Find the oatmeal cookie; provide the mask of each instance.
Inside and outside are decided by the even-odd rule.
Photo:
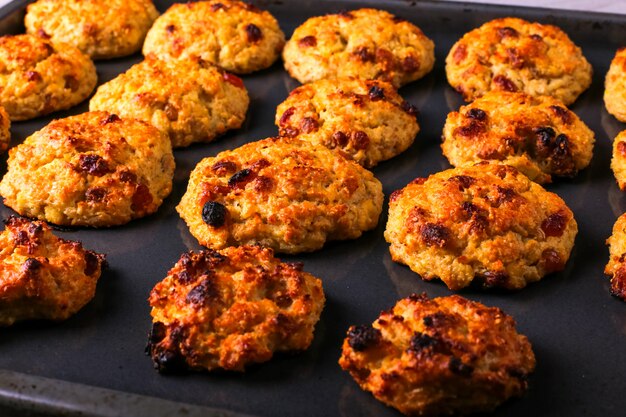
[[[10,116],[2,106],[0,106],[0,153],[5,152],[8,148],[10,143],[11,137],[10,129],[11,125]]]
[[[219,368],[232,371],[243,371],[248,364],[269,361],[275,352],[306,350],[313,339],[314,327],[318,320],[325,302],[321,280],[303,271],[300,263],[284,263],[274,257],[271,249],[254,246],[244,246],[184,254],[164,279],[153,288],[149,299],[153,321],[147,351],[159,371],[176,371],[186,369],[211,371]]]
[[[617,181],[619,187],[622,191],[626,191],[626,130],[619,133],[614,139],[612,147],[612,153],[611,168]]]
[[[75,48],[68,45],[54,43],[36,36],[23,34],[24,35],[0,36],[0,103],[8,113],[12,121],[25,120],[72,107],[86,99],[96,86],[97,78],[96,69],[90,58]]]
[[[620,216],[615,223],[613,228],[612,235],[608,238],[606,242],[609,247],[610,253],[609,261],[605,268],[604,273],[611,276],[611,294],[626,301],[626,213]]]
[[[8,171],[0,183],[0,193],[4,198],[4,203],[22,215],[37,218],[61,225],[74,225],[99,227],[118,225],[155,212],[171,190],[174,170],[174,161],[170,142],[167,137],[151,125],[135,119],[120,119],[117,115],[104,112],[90,112],[53,121],[30,136],[21,144],[9,150]]]
[[[174,61],[163,61],[149,57],[111,81],[100,86],[90,101],[90,110],[103,110],[115,113],[123,117],[135,118],[148,122],[169,136],[173,147],[187,146],[195,142],[209,142],[228,130],[239,128],[244,121],[249,102],[248,93],[241,79],[208,63],[193,59]]]
[[[402,189],[391,194],[389,206],[389,217],[385,233],[393,260],[407,265],[425,280],[440,278],[450,289],[458,290],[467,286],[473,281],[486,287],[500,287],[510,289],[520,289],[549,273],[563,270],[571,252],[577,232],[577,225],[572,212],[558,195],[547,191],[511,166],[482,162],[475,165],[446,170],[426,178],[417,178]]]
[[[548,96],[532,96],[519,92],[514,93],[497,91],[492,91],[471,103],[448,115],[443,131],[442,151],[453,166],[473,164],[482,160],[493,160],[513,166],[538,183],[551,183],[552,176],[565,177],[574,177],[578,171],[587,167],[591,160],[595,141],[594,134],[573,112],[569,110],[558,100]]]
[[[144,55],[153,54],[162,59],[166,60],[187,58],[195,56],[212,63],[228,71],[240,74],[246,74],[266,68],[273,64],[279,56],[285,42],[284,35],[280,28],[276,19],[269,13],[244,2],[233,0],[212,0],[181,4],[174,4],[161,16],[156,21],[148,33],[143,48]]]
[[[319,250],[326,241],[358,238],[364,232],[375,227],[382,209],[382,185],[371,173],[357,164],[326,148],[293,138],[282,137],[252,142],[234,150],[222,152],[216,156],[203,159],[192,172],[187,190],[176,209],[189,227],[191,233],[203,245],[213,249],[240,244],[262,244],[284,254]]]
[[[281,136],[292,136],[337,150],[365,167],[372,167],[380,162],[398,155],[410,146],[419,130],[416,118],[417,109],[402,99],[393,86],[387,82],[376,80],[366,80],[350,77],[334,80],[320,80],[295,88],[286,100],[278,106],[275,121]]]
[[[453,415],[490,411],[510,398],[521,396],[527,389],[527,377],[535,369],[535,357],[528,339],[516,331],[514,319],[498,308],[485,306],[456,295],[431,299],[424,295],[413,295],[401,300],[391,309],[382,313],[372,325],[351,326],[347,333],[339,363],[365,391],[370,391],[379,400],[409,416]]]
[[[105,256],[83,248],[81,243],[58,238],[44,222],[32,221],[23,218],[11,217],[6,222],[6,227],[0,236],[0,326],[8,326],[18,321],[34,319],[64,320],[77,312],[94,297],[97,283],[105,262]]]
[[[463,95],[465,101],[471,101],[493,90],[514,92],[521,91],[531,95],[550,95],[560,100],[566,105],[572,104],[582,92],[590,86],[592,79],[592,67],[583,55],[581,49],[572,42],[565,32],[556,26],[533,23],[517,18],[508,17],[492,20],[467,33],[453,45],[446,59],[446,73],[450,85]]]
[[[604,102],[608,112],[617,118],[620,122],[626,122],[626,46],[617,51],[611,63],[605,80]]]
[[[105,59],[130,55],[140,50],[145,36],[152,24],[159,14],[151,0],[38,0],[28,6],[24,22],[28,33],[74,46],[94,59]]]
[[[418,27],[383,10],[365,8],[351,11],[310,18],[297,28],[285,46],[283,53],[285,67],[291,76],[302,83],[308,83],[316,80],[352,76],[368,79],[380,79],[393,84],[396,88],[423,77],[432,70],[435,61],[434,44]]]

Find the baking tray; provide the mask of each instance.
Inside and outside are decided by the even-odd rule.
[[[398,412],[381,404],[361,389],[337,364],[344,335],[350,324],[370,323],[383,311],[408,294],[425,292],[432,297],[452,294],[441,282],[424,282],[406,267],[392,262],[383,236],[387,207],[386,202],[378,227],[356,240],[330,243],[318,252],[282,258],[304,262],[306,271],[322,278],[327,300],[310,349],[298,355],[279,355],[269,362],[251,367],[244,373],[200,373],[164,376],[157,373],[143,352],[150,324],[148,293],[185,251],[201,249],[173,209],[185,191],[190,170],[204,157],[276,134],[273,120],[276,106],[297,85],[277,63],[272,68],[244,78],[252,100],[244,127],[211,143],[174,151],[177,165],[173,191],[155,215],[115,228],[98,230],[78,229],[58,231],[60,236],[83,241],[86,247],[108,254],[110,268],[103,274],[94,300],[75,316],[62,323],[31,322],[0,330],[0,416],[49,414],[111,416],[118,415],[297,416],[398,416]],[[401,155],[376,167],[373,171],[382,182],[386,196],[414,178],[450,168],[438,147],[446,114],[462,105],[461,97],[446,84],[443,62],[450,47],[462,34],[490,19],[510,15],[559,25],[579,44],[594,68],[593,84],[571,108],[595,131],[597,141],[591,165],[572,180],[558,181],[546,187],[560,195],[574,211],[580,229],[567,269],[519,292],[464,290],[460,294],[490,306],[499,306],[517,320],[519,330],[531,339],[537,358],[537,367],[525,397],[510,401],[495,411],[494,416],[560,415],[575,416],[622,416],[626,407],[623,382],[626,371],[626,304],[609,296],[609,283],[602,270],[609,256],[605,241],[617,216],[626,210],[626,195],[619,191],[609,170],[611,140],[624,126],[608,115],[602,104],[603,79],[615,50],[626,43],[626,16],[448,3],[401,1],[289,1],[256,3],[274,12],[287,36],[309,16],[368,6],[383,8],[420,26],[436,43],[436,66],[430,75],[401,89],[401,95],[421,109],[419,119],[422,129],[413,146]],[[6,32],[18,31],[26,1],[15,1],[0,10],[0,27]],[[97,63],[100,82],[106,81],[142,58],[138,56]],[[50,121],[51,117],[13,124],[13,145]],[[52,117],[60,117],[87,111],[87,103]],[[12,214],[11,209],[0,207],[2,219]],[[0,172],[6,171],[6,156],[0,160]],[[155,1],[162,12],[169,2]]]

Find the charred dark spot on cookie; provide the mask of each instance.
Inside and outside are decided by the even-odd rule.
[[[498,178],[503,179],[510,175],[514,177],[520,174],[518,170],[515,168],[511,166],[507,165],[502,165],[498,166],[495,173]]]
[[[349,346],[359,352],[363,351],[374,345],[378,344],[382,336],[381,335],[380,330],[374,328],[370,326],[362,325],[357,326],[353,326],[349,329],[347,334]]]
[[[486,128],[485,124],[481,121],[476,120],[472,119],[469,119],[469,123],[463,124],[465,125],[460,126],[454,130],[454,135],[459,135],[470,139],[479,137],[483,133],[484,133]]]
[[[119,178],[121,182],[128,183],[136,183],[137,179],[137,175],[127,170],[126,170],[119,172]]]
[[[195,280],[195,277],[190,274],[187,270],[184,270],[174,275],[174,279],[178,282],[183,285],[187,285]]]
[[[96,176],[103,176],[111,171],[106,160],[100,156],[96,154],[81,154],[79,157],[78,169],[83,172]]]
[[[530,38],[536,41],[543,41],[543,37],[541,35],[537,34],[532,34],[531,33]]]
[[[417,332],[411,337],[408,350],[413,353],[419,354],[424,351],[429,350],[433,352],[440,352],[445,347],[443,342],[439,339],[431,336],[425,333]]]
[[[373,62],[375,58],[375,55],[366,47],[362,46],[357,48],[351,53],[354,55],[361,61],[364,62]]]
[[[155,345],[162,341],[166,337],[167,333],[167,328],[164,323],[160,322],[154,322],[149,333],[148,338],[148,345]]]
[[[247,168],[239,171],[234,174],[229,178],[228,183],[229,188],[243,188],[246,184],[254,179],[254,174],[252,170]]]
[[[403,101],[401,105],[402,110],[408,114],[416,118],[419,114],[419,109],[414,105],[406,101]]]
[[[547,237],[558,237],[562,236],[564,232],[569,219],[569,217],[564,212],[559,211],[548,216],[541,224],[541,228]]]
[[[408,296],[407,299],[414,303],[420,303],[429,301],[429,299],[428,295],[424,292],[418,294],[417,293],[413,293]]]
[[[318,121],[313,118],[309,117],[305,117],[301,120],[300,124],[300,128],[302,132],[306,134],[314,132],[318,130],[319,126]]]
[[[271,165],[271,164],[268,160],[264,158],[261,158],[251,163],[248,168],[255,172],[257,172]]]
[[[295,107],[289,107],[281,116],[279,120],[279,126],[282,127],[289,123],[290,118],[292,117],[295,112]]]
[[[14,236],[14,241],[16,245],[24,246],[30,243],[30,239],[29,234],[25,231],[21,230]]]
[[[441,224],[429,223],[425,223],[420,229],[420,234],[423,241],[427,246],[436,246],[441,248],[445,246],[450,238],[450,234],[447,228]]]
[[[37,273],[36,272],[43,266],[42,262],[35,258],[27,258],[22,267],[24,272],[27,274]]]
[[[336,131],[338,132],[333,133],[330,138],[330,144],[332,148],[339,147],[346,147],[349,142],[349,137],[345,133],[341,131]]]
[[[169,121],[174,121],[178,120],[178,109],[173,105],[169,103],[167,103],[164,108],[164,112]]]
[[[310,35],[299,39],[297,44],[301,47],[313,47],[317,46],[317,40],[315,36]]]
[[[104,255],[96,253],[92,251],[86,251],[84,257],[85,262],[84,275],[90,276],[100,270],[100,268],[106,264],[106,259]]]
[[[502,38],[510,37],[515,38],[519,36],[519,32],[515,29],[511,27],[500,27],[502,28],[498,28],[497,32],[499,37]]]
[[[87,189],[85,193],[85,200],[88,202],[100,202],[104,200],[107,195],[107,190],[101,187],[93,187],[88,189]]]
[[[245,28],[247,39],[250,43],[257,43],[263,39],[263,34],[260,28],[254,24],[250,23]]]
[[[366,132],[360,131],[355,131],[352,135],[350,142],[351,142],[352,146],[355,150],[363,150],[368,148],[370,143],[369,137]]]
[[[470,221],[470,231],[475,233],[480,232],[486,230],[489,224],[488,217],[488,212],[484,209],[471,202],[463,202],[461,207],[464,212],[466,216],[466,221]]]
[[[479,121],[485,121],[487,117],[487,113],[483,110],[478,108],[471,108],[466,112],[465,116],[468,118]]]
[[[477,276],[477,280],[483,287],[488,288],[497,288],[506,287],[509,278],[507,273],[503,271],[484,271],[481,275]]]
[[[34,71],[27,71],[26,73],[26,77],[28,81],[34,82],[38,82],[42,81],[42,77],[41,76],[38,72]]]
[[[458,64],[464,60],[467,56],[467,48],[465,44],[459,44],[455,49],[452,56],[455,64]]]
[[[573,120],[572,113],[567,109],[561,106],[553,105],[549,107],[557,117],[559,117],[564,124],[571,124]]]
[[[205,278],[201,283],[196,286],[189,291],[186,297],[186,302],[193,305],[197,307],[201,307],[206,305],[214,300],[219,299],[220,295],[219,290],[211,278]]]
[[[516,84],[511,80],[505,76],[503,75],[496,75],[493,79],[493,83],[501,90],[510,92],[514,92],[518,91],[518,88]]]
[[[626,270],[624,267],[620,267],[614,274],[611,278],[610,283],[611,283],[610,292],[611,295],[626,301]]]
[[[450,358],[448,365],[448,369],[453,373],[460,376],[465,377],[470,377],[474,371],[473,367],[462,362],[462,360],[454,356]]]
[[[161,373],[177,373],[186,370],[186,362],[184,357],[178,349],[164,349],[159,346],[151,348],[151,354],[155,368]]]
[[[476,178],[466,175],[457,175],[449,178],[448,181],[458,183],[459,187],[459,191],[464,191],[464,190],[469,188],[476,182]]]
[[[455,321],[455,317],[445,313],[439,311],[423,317],[423,322],[426,327],[434,329],[449,327],[453,325]]]
[[[420,67],[420,62],[412,55],[407,55],[402,61],[402,68],[405,72],[410,73],[416,72],[419,71]]]
[[[226,220],[227,210],[221,203],[214,201],[207,201],[204,205],[202,209],[202,220],[208,225],[214,227],[219,227],[223,226]]]
[[[213,172],[214,172],[218,175],[232,174],[232,173],[236,172],[237,167],[235,163],[231,161],[225,160],[220,160],[213,164],[211,168]]]
[[[564,261],[556,250],[552,249],[547,249],[542,252],[540,261],[540,265],[542,266],[546,273],[558,272],[564,269],[565,265]]]
[[[369,98],[373,101],[377,101],[385,99],[385,94],[384,89],[376,85],[374,85],[369,89],[368,94]]]
[[[122,119],[116,114],[109,114],[101,121],[101,125],[104,125],[116,122]]]
[[[171,34],[176,31],[176,26],[172,24],[170,24],[165,27],[165,31],[169,34]]]
[[[496,186],[496,193],[495,197],[493,201],[493,206],[497,208],[506,203],[513,201],[513,200],[520,195],[514,190],[508,187]]]
[[[38,36],[45,39],[50,39],[51,37],[44,29],[40,28],[39,28],[36,33],[37,35]]]

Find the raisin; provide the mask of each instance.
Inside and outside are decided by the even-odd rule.
[[[302,132],[305,133],[311,133],[317,131],[319,127],[318,122],[314,119],[310,117],[304,117],[300,123],[300,127]]]
[[[94,187],[86,190],[85,195],[85,200],[89,202],[98,202],[104,200],[107,194],[107,192],[104,188],[98,187]]]
[[[317,45],[317,41],[315,37],[316,36],[306,36],[300,39],[299,38],[298,45],[301,47],[314,47]]]
[[[449,233],[446,227],[442,225],[431,223],[426,223],[421,227],[420,232],[422,239],[427,246],[433,246],[444,247],[449,239]]]
[[[417,117],[419,114],[419,109],[414,105],[406,101],[403,101],[401,105],[402,110],[406,112],[408,114],[412,116]]]
[[[381,334],[379,330],[370,326],[360,325],[358,326],[352,326],[349,330],[347,335],[348,337],[348,344],[356,351],[364,351],[369,347],[373,345],[377,344],[381,337]]]
[[[186,297],[186,302],[193,305],[197,306],[201,306],[205,305],[212,300],[219,298],[219,291],[216,287],[214,282],[208,278],[203,280],[200,284],[191,289],[188,293]]]
[[[567,109],[563,107],[555,105],[551,106],[550,105],[550,109],[554,112],[554,114],[560,118],[563,123],[567,124],[571,124],[572,122],[572,113]]]
[[[137,175],[129,171],[121,171],[119,174],[119,178],[121,182],[128,183],[135,183],[137,180]]]
[[[232,188],[236,188],[242,186],[243,186],[253,179],[253,172],[249,169],[242,169],[231,176],[228,182],[228,186]]]
[[[110,114],[100,123],[103,125],[104,125],[115,122],[120,120],[119,116],[115,114]]]
[[[252,43],[257,43],[263,38],[263,34],[260,28],[255,25],[251,23],[245,27],[245,28],[248,41]]]
[[[172,34],[176,29],[175,25],[169,24],[171,25],[167,25],[165,29],[167,33]]]
[[[378,86],[374,85],[369,89],[368,93],[369,97],[372,101],[376,101],[383,100],[385,97],[384,90]]]
[[[410,343],[409,350],[416,353],[429,349],[436,351],[440,349],[441,341],[429,335],[424,333],[416,332],[411,338]]]
[[[499,89],[510,92],[514,92],[518,91],[518,88],[515,83],[505,76],[501,75],[498,75],[493,78],[494,85],[495,84]]]
[[[453,53],[453,57],[455,64],[459,64],[462,61],[467,57],[467,49],[466,45],[462,44],[458,46],[457,47]]]
[[[362,62],[373,62],[374,60],[374,56],[369,50],[367,47],[359,47],[354,50],[353,54],[357,56]]]
[[[133,196],[132,195],[131,209],[136,212],[145,212],[153,201],[153,198],[148,187],[144,184],[137,184]]]
[[[178,119],[178,109],[174,106],[168,103],[164,106],[164,111],[168,120],[173,121],[179,120]]]
[[[481,109],[477,108],[472,108],[467,112],[465,116],[468,118],[479,121],[483,121],[485,120],[487,116],[486,112]]]
[[[38,82],[42,81],[42,77],[41,76],[38,72],[34,71],[27,71],[26,74],[27,80],[33,82]]]
[[[501,38],[510,37],[518,37],[519,35],[518,31],[513,28],[509,27],[503,27],[498,29],[498,34]]]
[[[104,175],[110,171],[108,164],[106,160],[100,156],[95,154],[81,154],[79,158],[79,164],[78,166],[81,171],[86,172],[92,175],[96,176],[100,176]]]
[[[29,258],[24,262],[23,267],[24,271],[29,272],[34,272],[38,270],[42,267],[42,263],[37,259],[33,258]]]
[[[211,167],[212,171],[213,171],[219,175],[223,175],[229,173],[234,173],[236,170],[236,165],[233,161],[222,160],[217,162]]]
[[[214,227],[220,227],[224,225],[226,218],[227,211],[225,207],[220,203],[213,201],[209,201],[204,204],[202,211],[202,220],[208,225]]]
[[[104,259],[104,255],[99,255],[92,251],[86,251],[84,257],[85,262],[84,275],[90,276],[97,272],[101,265]]]
[[[284,127],[289,121],[289,120],[295,112],[295,107],[289,107],[282,115],[279,120],[279,125],[280,127]]]
[[[243,81],[241,78],[235,75],[228,72],[223,72],[222,76],[224,80],[231,84],[232,85],[239,88],[245,88]]]
[[[331,145],[333,148],[338,147],[344,147],[348,144],[349,140],[349,137],[344,133],[340,131],[338,131],[332,134],[331,137]]]
[[[542,222],[541,227],[547,237],[559,237],[563,235],[566,226],[568,221],[568,217],[561,212],[557,212],[550,215]]]
[[[559,271],[563,270],[565,265],[558,252],[553,249],[547,249],[542,252],[541,257],[541,264],[546,273],[550,273]]]
[[[361,131],[357,131],[352,134],[351,142],[354,149],[358,150],[362,150],[367,149],[370,143],[370,141],[369,137],[365,132]]]
[[[416,72],[420,69],[420,64],[418,60],[416,60],[414,56],[410,55],[406,57],[405,57],[403,61],[402,62],[402,67],[405,72],[410,73]]]
[[[465,175],[456,175],[458,176],[453,176],[448,179],[448,181],[455,181],[459,183],[459,191],[462,191],[468,188],[473,185],[476,181],[474,177],[469,176]]]

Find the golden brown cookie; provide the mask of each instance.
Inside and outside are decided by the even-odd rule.
[[[611,63],[605,79],[604,102],[608,112],[622,122],[626,122],[626,46],[617,51]]]
[[[350,77],[333,80],[320,80],[295,88],[286,100],[278,106],[275,120],[280,135],[294,137],[335,149],[367,168],[400,154],[410,146],[419,130],[416,118],[417,109],[402,99],[393,86],[387,82],[376,80],[366,80]]]
[[[38,0],[28,6],[25,18],[25,25],[28,33],[74,46],[94,59],[105,59],[129,55],[140,50],[144,39],[148,30],[159,14],[151,0]]]
[[[96,86],[97,78],[95,66],[89,57],[75,48],[68,45],[54,43],[32,35],[1,36],[0,39],[0,103],[13,121],[29,119],[60,110],[68,109],[86,99]]]
[[[510,398],[521,396],[527,389],[527,377],[535,369],[535,357],[528,339],[516,331],[514,319],[498,308],[485,306],[456,295],[430,299],[426,295],[413,295],[401,300],[390,310],[381,313],[380,317],[371,325],[351,326],[342,346],[341,367],[349,372],[362,389],[371,392],[377,399],[407,415],[414,416],[461,415],[478,412],[491,411]]]
[[[249,102],[247,91],[241,79],[210,64],[193,59],[173,61],[163,61],[148,57],[111,81],[100,86],[90,101],[90,110],[103,110],[115,113],[123,117],[135,118],[148,122],[163,132],[170,138],[173,147],[187,146],[195,142],[209,142],[228,130],[239,128],[244,121]]]
[[[105,262],[105,256],[83,248],[81,243],[58,238],[44,222],[32,221],[23,218],[11,217],[5,222],[6,228],[0,235],[0,322],[0,326],[8,326],[18,321],[34,319],[64,320],[77,312],[94,297],[97,283]]]
[[[550,95],[560,100],[566,105],[572,104],[582,92],[588,88],[592,79],[592,67],[582,54],[581,49],[572,42],[565,32],[556,26],[533,23],[517,18],[508,17],[492,20],[465,34],[451,49],[446,59],[446,73],[450,85],[463,95],[465,101],[471,101],[493,90],[514,92],[521,91],[531,95]]]
[[[176,209],[189,227],[191,233],[203,245],[213,249],[242,244],[259,244],[283,253],[293,253],[313,251],[321,248],[327,240],[353,239],[376,226],[382,209],[382,185],[371,173],[357,164],[324,147],[296,139],[284,137],[252,142],[234,150],[222,152],[216,156],[203,159],[192,172],[187,190]]]
[[[212,0],[181,4],[174,4],[161,16],[156,21],[148,33],[143,48],[144,55],[153,54],[165,60],[189,58],[195,56],[234,73],[245,74],[269,67],[279,56],[285,42],[284,35],[279,26],[277,21],[269,12],[261,10],[252,5],[237,0]]]
[[[118,225],[155,212],[171,190],[174,170],[174,161],[170,142],[167,137],[151,125],[135,119],[120,119],[117,115],[104,112],[90,112],[53,121],[30,136],[21,144],[9,150],[8,171],[0,183],[0,193],[4,198],[4,203],[22,215],[36,218],[62,225],[76,225],[97,227]]]
[[[302,264],[281,262],[274,257],[271,249],[254,246],[241,246],[215,251],[211,250],[183,254],[164,280],[156,284],[149,297],[153,321],[147,351],[159,371],[175,371],[186,369],[211,371],[220,368],[232,371],[243,371],[248,364],[269,361],[275,352],[306,350],[312,341],[314,329],[325,303],[321,280],[302,270]]]
[[[620,216],[616,221],[613,228],[612,235],[608,238],[606,242],[609,247],[610,255],[609,260],[603,272],[611,277],[611,294],[626,301],[626,213]]]
[[[433,43],[418,27],[383,10],[365,8],[336,14],[312,17],[295,29],[283,52],[285,67],[290,75],[302,83],[308,83],[316,80],[352,76],[368,79],[378,79],[389,82],[397,88],[412,81],[421,78],[432,70],[435,60]]]
[[[520,289],[549,273],[563,270],[571,252],[577,232],[577,225],[572,212],[558,195],[547,191],[511,166],[482,162],[475,165],[446,170],[424,178],[418,178],[390,196],[389,217],[385,233],[393,260],[407,265],[425,280],[440,278],[450,289],[458,290],[467,286],[473,281],[486,287],[500,287],[510,289]]]
[[[514,93],[497,91],[492,91],[471,103],[448,115],[443,131],[442,151],[453,166],[473,164],[482,160],[490,160],[512,165],[533,180],[539,183],[551,182],[552,176],[565,177],[573,177],[591,161],[595,141],[594,134],[573,112],[569,110],[558,100],[548,96],[532,96],[519,92]]]
[[[626,130],[619,133],[614,139],[612,147],[612,153],[611,168],[616,179],[619,187],[622,191],[626,191]]]
[[[11,125],[10,117],[4,108],[0,105],[0,153],[5,152],[8,148],[10,143],[11,137],[10,129]]]

